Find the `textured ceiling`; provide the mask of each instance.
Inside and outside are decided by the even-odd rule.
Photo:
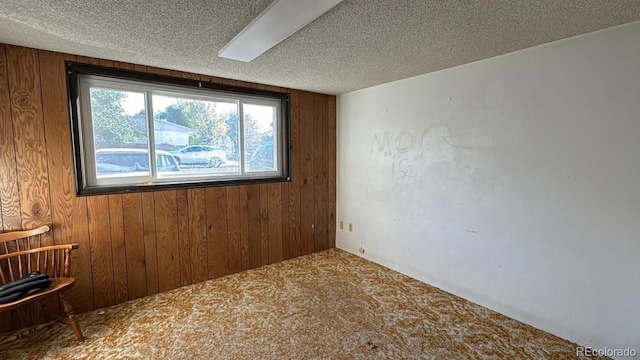
[[[0,42],[95,57],[333,94],[338,94],[434,71],[629,22],[640,20],[640,0],[376,0],[346,0],[249,64],[217,57],[217,52],[267,6],[272,0],[191,1],[187,0],[1,0],[0,5]]]

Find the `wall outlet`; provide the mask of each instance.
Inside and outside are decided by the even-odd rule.
[[[339,223],[339,229],[342,230],[344,229],[344,223],[345,222],[341,221]]]
[[[349,231],[352,232],[353,230],[353,224],[351,223],[349,223]]]
[[[363,254],[365,253],[365,249],[362,247],[361,247],[358,249],[359,253]]]

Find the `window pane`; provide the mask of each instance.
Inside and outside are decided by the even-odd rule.
[[[246,172],[269,171],[278,171],[277,158],[275,155],[276,132],[273,125],[276,123],[277,110],[275,106],[269,106],[249,104],[243,104],[244,124],[244,133],[245,157],[247,165]]]
[[[117,192],[142,191],[249,183],[289,181],[287,134],[288,95],[284,93],[243,88],[185,79],[175,79],[144,73],[133,74],[129,71],[78,64],[67,64],[71,113],[73,124],[74,167],[79,195],[104,194]]]
[[[124,148],[105,148],[96,151],[96,169],[98,178],[120,177],[139,176],[149,176],[150,173],[148,153],[146,149]]]
[[[220,175],[239,174],[238,157],[238,103],[209,101],[154,94],[152,97],[154,113],[154,134],[156,149],[166,151],[174,155],[182,174],[190,175],[199,174],[209,174]],[[172,173],[164,175],[178,175]]]
[[[138,176],[150,176],[148,156],[146,147],[147,141],[147,128],[146,123],[144,93],[98,88],[90,88],[93,141],[95,153],[96,178]]]

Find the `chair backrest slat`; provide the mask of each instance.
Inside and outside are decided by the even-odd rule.
[[[44,272],[44,273],[48,273],[49,271],[49,257],[47,252],[44,252],[45,261]]]
[[[14,281],[13,267],[10,261],[8,259],[7,261],[8,274],[9,276],[9,281]],[[8,254],[10,252],[8,248],[6,241],[4,244],[5,252],[5,254]]]
[[[54,273],[57,273],[59,265],[58,257],[56,256],[59,254],[55,253],[52,253],[52,259],[53,257],[52,266],[52,270]],[[56,275],[58,274],[54,274]]]
[[[22,260],[23,256],[19,256],[17,257],[18,263],[18,274],[17,278],[21,278],[24,276],[23,271]],[[19,243],[17,248],[19,253],[20,249],[21,250],[19,247]],[[12,280],[16,280],[15,278]]]

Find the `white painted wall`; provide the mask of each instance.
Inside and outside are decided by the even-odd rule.
[[[640,21],[482,61],[338,96],[338,195],[337,216],[345,222],[345,230],[338,230],[336,246],[356,254],[361,246],[366,250],[364,257],[559,336],[589,347],[631,347],[640,352]],[[347,223],[353,223],[353,232],[348,231]]]

